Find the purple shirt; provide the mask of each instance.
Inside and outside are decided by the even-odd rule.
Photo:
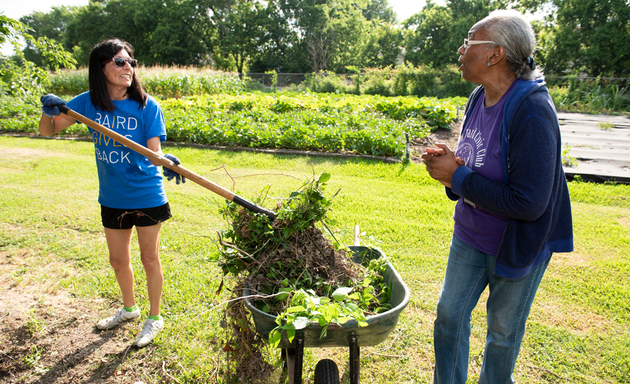
[[[485,95],[485,90],[481,95],[473,109],[469,114],[463,124],[463,131],[455,154],[465,161],[465,165],[489,180],[503,183],[503,176],[501,164],[499,139],[504,107],[506,101],[517,82],[516,80],[497,103],[490,107],[484,107]],[[475,206],[472,202],[462,198],[458,200],[455,210],[454,218],[455,222],[454,231],[454,236],[461,241],[486,254],[496,255],[507,223],[507,218]]]

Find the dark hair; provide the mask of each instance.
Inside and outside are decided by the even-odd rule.
[[[114,107],[108,91],[107,82],[103,69],[102,62],[113,58],[119,52],[124,49],[133,59],[133,49],[131,45],[125,41],[115,38],[103,41],[95,45],[91,52],[89,60],[89,84],[91,101],[96,107],[113,113]],[[147,96],[142,87],[134,69],[131,86],[127,88],[127,94],[129,98],[138,102],[143,109],[146,104]]]

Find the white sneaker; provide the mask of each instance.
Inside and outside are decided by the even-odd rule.
[[[133,344],[134,345],[140,348],[144,347],[153,341],[154,337],[158,334],[159,331],[163,329],[164,325],[163,320],[157,320],[147,319],[144,324],[143,328],[141,332],[136,339]]]
[[[131,312],[127,311],[124,309],[120,309],[112,316],[105,319],[99,321],[95,326],[99,329],[104,330],[113,328],[125,322],[136,319],[141,315],[139,308]]]

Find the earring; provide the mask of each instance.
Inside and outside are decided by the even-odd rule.
[[[491,66],[491,62],[488,62],[487,65],[488,67]]]

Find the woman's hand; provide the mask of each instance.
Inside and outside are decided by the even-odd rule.
[[[64,100],[52,94],[48,94],[41,97],[42,107],[42,116],[41,116],[38,128],[41,135],[46,136],[51,136],[76,123],[75,120],[60,112],[59,106],[65,106],[66,104]]]
[[[460,166],[465,165],[463,160],[455,156],[454,152],[445,144],[441,143],[436,143],[436,148],[427,148],[425,153],[422,156],[427,170],[430,176],[444,185],[449,188],[451,187],[451,179],[456,169]]]
[[[163,175],[168,178],[166,179],[169,181],[175,178],[176,182],[176,184],[180,184],[180,180],[184,184],[186,180],[185,177],[170,169],[165,167],[163,167]],[[175,156],[171,154],[165,154],[164,157],[172,162],[177,165],[181,164],[180,160]]]
[[[42,106],[42,110],[45,115],[52,118],[55,116],[59,116],[61,113],[58,106],[65,106],[66,104],[64,100],[57,96],[53,94],[48,94],[41,97]]]

